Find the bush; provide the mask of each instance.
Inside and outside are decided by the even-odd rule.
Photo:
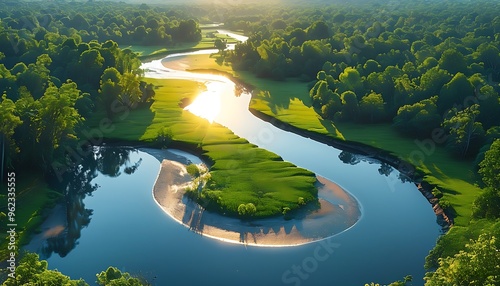
[[[200,173],[198,166],[194,164],[189,164],[186,168],[187,172],[194,178],[195,178],[199,177]]]
[[[439,204],[444,211],[447,211],[451,209],[451,207],[452,207],[450,202],[444,199],[440,199]]]
[[[432,191],[432,193],[435,197],[439,199],[443,197],[443,193],[436,187],[434,187]]]
[[[156,139],[156,143],[159,147],[164,148],[168,147],[173,140],[173,133],[171,129],[170,128],[162,127],[158,132]]]
[[[299,197],[298,200],[298,204],[301,206],[306,204],[305,199],[303,197]]]
[[[256,212],[257,210],[254,204],[252,203],[249,203],[245,204],[240,204],[238,208],[238,214],[241,216],[253,216]]]
[[[474,201],[473,206],[473,212],[472,216],[476,219],[484,218],[489,219],[493,219],[500,218],[500,193],[494,189],[490,188],[486,188],[484,192]]]

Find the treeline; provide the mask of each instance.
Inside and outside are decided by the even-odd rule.
[[[500,21],[498,8],[492,1],[446,3],[422,1],[418,2],[402,1],[388,5],[379,3],[346,5],[338,4],[325,6],[320,9],[299,7],[282,10],[272,10],[266,14],[234,16],[228,19],[227,26],[247,30],[252,33],[248,41],[238,45],[228,58],[236,69],[251,71],[258,76],[280,80],[290,77],[298,77],[304,80],[315,80],[310,92],[314,107],[323,118],[335,121],[348,121],[362,123],[392,122],[394,127],[405,135],[421,138],[432,138],[434,132],[442,132],[436,143],[447,145],[456,156],[472,158],[481,153],[478,163],[493,140],[500,137],[500,103],[498,94],[500,75],[500,53],[499,49]]]
[[[170,45],[181,42],[197,42],[201,40],[201,31],[197,22],[187,16],[186,8],[150,7],[145,4],[135,5],[113,2],[77,2],[52,4],[44,2],[21,2],[16,5],[9,5],[0,10],[0,17],[5,28],[15,30],[27,30],[35,35],[35,39],[48,41],[56,34],[74,38],[79,42],[88,42],[95,40],[102,42],[112,40],[122,45],[136,44],[141,45]],[[12,49],[3,52],[9,57],[17,52]],[[17,38],[9,40],[16,43],[21,41],[22,37]]]
[[[85,121],[98,112],[106,121],[100,121],[104,126],[128,110],[146,105],[154,95],[154,88],[141,80],[140,62],[135,53],[128,49],[120,49],[117,42],[109,39],[108,34],[87,33],[81,28],[86,27],[91,31],[96,27],[104,31],[119,18],[126,22],[120,25],[127,29],[133,27],[135,18],[153,20],[162,19],[161,24],[181,28],[182,37],[189,37],[189,31],[196,31],[197,23],[192,20],[178,21],[173,15],[171,20],[145,6],[133,6],[121,3],[101,3],[97,4],[83,3],[61,4],[56,7],[36,2],[27,4],[22,3],[12,4],[0,10],[2,20],[0,24],[0,90],[2,94],[0,101],[0,146],[5,152],[2,164],[8,167],[55,175],[83,153],[82,148],[94,134],[86,130]],[[158,25],[154,30],[162,30]],[[183,40],[196,40],[195,37]]]

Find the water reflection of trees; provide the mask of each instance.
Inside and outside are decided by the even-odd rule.
[[[342,151],[338,156],[341,161],[346,164],[355,165],[361,162],[366,162],[370,164],[376,164],[380,165],[378,169],[379,174],[388,177],[392,174],[395,168],[386,162],[382,162],[372,157],[353,153],[346,151]],[[412,182],[412,179],[406,175],[398,171],[397,178],[403,183]]]
[[[74,166],[63,175],[62,180],[54,184],[55,188],[62,190],[63,198],[63,204],[66,210],[66,225],[64,231],[56,237],[52,237],[47,239],[46,243],[41,251],[44,258],[50,257],[52,253],[56,253],[64,258],[77,244],[77,242],[81,235],[81,230],[90,224],[92,212],[94,211],[85,207],[84,199],[98,189],[98,185],[92,182],[100,173],[107,176],[113,177],[117,177],[121,175],[122,171],[126,174],[133,174],[140,165],[142,159],[132,163],[130,159],[130,154],[138,151],[134,148],[126,147],[92,147],[87,156],[83,158],[80,164]]]

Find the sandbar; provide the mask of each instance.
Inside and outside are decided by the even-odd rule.
[[[160,170],[152,191],[154,199],[161,208],[173,219],[196,233],[209,237],[228,242],[249,245],[273,247],[300,245],[328,238],[344,231],[354,226],[361,217],[360,205],[355,198],[335,183],[317,175],[317,182],[319,205],[311,207],[305,206],[301,211],[294,213],[293,217],[286,219],[282,216],[262,219],[246,220],[231,217],[227,217],[217,213],[207,211],[197,203],[184,196],[186,188],[191,187],[193,179],[186,171],[186,164],[165,159],[161,161]]]

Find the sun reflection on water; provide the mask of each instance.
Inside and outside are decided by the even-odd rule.
[[[188,111],[200,117],[207,119],[211,124],[219,114],[221,110],[221,100],[218,88],[213,88],[208,87],[208,90],[203,92],[199,94],[195,100],[188,106],[183,109]]]

